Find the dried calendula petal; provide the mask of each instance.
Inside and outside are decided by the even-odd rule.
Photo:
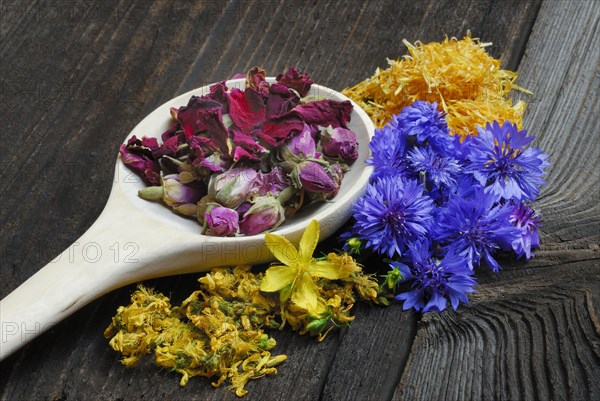
[[[436,102],[440,110],[446,112],[448,124],[452,133],[463,138],[468,135],[477,135],[476,126],[495,120],[500,122],[512,121],[522,128],[522,120],[526,104],[522,101],[514,103],[508,96],[511,90],[527,91],[514,84],[518,74],[500,68],[500,61],[490,56],[484,49],[490,45],[468,35],[461,40],[447,38],[442,42],[434,42],[426,44],[419,42],[412,44],[404,40],[410,54],[399,60],[388,60],[390,67],[384,70],[378,69],[372,77],[350,88],[345,89],[343,93],[359,104],[369,115],[377,127],[383,126],[405,107],[418,100]]]

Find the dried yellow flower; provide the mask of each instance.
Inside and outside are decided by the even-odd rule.
[[[178,306],[172,308],[169,298],[141,286],[132,295],[130,305],[119,307],[115,316],[104,334],[110,341],[110,346],[123,355],[122,364],[133,367],[145,354],[154,354],[156,365],[181,374],[180,385],[184,387],[192,376],[216,378],[211,384],[217,388],[227,381],[238,396],[247,394],[245,387],[250,380],[277,373],[276,366],[286,360],[286,355],[271,355],[277,341],[263,331],[283,326],[286,322],[299,334],[312,333],[321,342],[334,327],[346,326],[355,318],[349,313],[355,301],[354,290],[363,298],[373,300],[371,295],[363,295],[378,285],[370,276],[364,275],[361,268],[350,255],[331,253],[324,258],[316,259],[312,257],[319,235],[319,224],[312,221],[303,236],[298,251],[283,237],[266,238],[272,250],[285,266],[275,266],[268,269],[266,275],[252,273],[249,266],[238,266],[232,269],[215,269],[199,279],[200,289],[194,292]],[[287,292],[287,296],[274,297],[260,292],[273,286]],[[301,288],[299,297],[294,295],[293,286],[306,287],[302,280],[309,280],[310,291]],[[273,273],[274,267],[276,272],[287,270],[283,275]]]
[[[285,356],[271,356],[270,352],[276,344],[274,339],[265,334],[262,328],[277,327],[273,313],[273,302],[261,296],[259,289],[262,276],[249,273],[249,266],[239,266],[232,270],[218,269],[200,279],[201,290],[193,292],[179,307],[171,308],[169,298],[140,286],[132,296],[132,303],[126,307],[119,307],[116,315],[105,332],[112,348],[123,354],[122,364],[132,367],[143,355],[154,352],[157,366],[168,368],[181,374],[180,385],[185,386],[191,376],[218,377],[213,385],[218,386],[228,379],[233,389],[240,396],[246,393],[244,386],[249,380],[278,372],[274,367],[285,360]],[[257,365],[252,361],[261,361]]]
[[[447,38],[442,42],[435,42],[424,44],[417,42],[413,45],[404,40],[410,54],[399,60],[388,60],[390,67],[384,70],[378,69],[372,77],[342,92],[360,105],[369,115],[377,127],[383,126],[405,107],[418,100],[433,102],[437,102],[440,110],[447,113],[447,119],[451,132],[463,138],[468,135],[477,135],[476,126],[484,126],[488,122],[496,120],[501,123],[506,120],[514,122],[522,129],[522,120],[526,105],[522,100],[514,104],[508,96],[509,92],[514,89],[528,92],[514,84],[518,74],[500,68],[500,61],[490,56],[484,48],[491,44],[474,39],[469,34],[461,40]]]
[[[312,257],[318,241],[320,230],[318,221],[312,220],[303,233],[298,250],[288,240],[281,236],[269,233],[265,234],[266,245],[273,254],[283,265],[273,265],[267,271],[260,287],[263,292],[280,292],[280,300],[283,305],[289,299],[298,306],[310,312],[316,309],[318,305],[318,288],[314,279],[321,277],[334,280],[341,278],[339,264],[319,261]]]

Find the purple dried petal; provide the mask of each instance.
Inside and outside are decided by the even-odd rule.
[[[184,142],[184,138],[180,123],[176,120],[168,129],[161,134],[161,138],[163,142],[167,141],[169,138],[176,137],[180,137],[178,145]]]
[[[143,146],[148,148],[151,150],[159,149],[157,148],[159,147],[157,139],[153,137],[142,137],[141,142],[141,146]]]
[[[202,136],[193,136],[186,139],[188,145],[190,150],[188,157],[188,162],[192,165],[196,165],[201,163],[204,159],[210,155],[217,146],[212,139]]]
[[[267,106],[266,117],[268,120],[276,118],[290,111],[300,103],[300,98],[292,91],[285,86],[277,84],[272,84],[269,89],[269,96],[267,100]]]
[[[242,203],[235,209],[238,214],[241,219],[247,211],[252,207],[252,203],[248,201],[246,201]]]
[[[225,81],[221,81],[210,86],[209,89],[209,94],[202,96],[203,99],[207,99],[218,102],[222,106],[221,110],[223,114],[227,114],[229,111],[229,98],[227,94],[228,89],[225,83]]]
[[[214,145],[214,149],[218,149],[222,152],[227,154],[229,151],[227,140],[228,140],[228,132],[222,121],[222,114],[220,108],[215,108],[211,109],[197,109],[195,112],[195,122],[189,124],[182,121],[182,126],[184,134],[188,140],[201,134],[205,135],[213,141]]]
[[[205,132],[207,129],[205,121],[206,117],[205,112],[209,110],[222,109],[222,104],[216,101],[204,97],[192,96],[189,101],[187,106],[183,106],[176,110],[174,117],[181,125],[183,131],[186,137],[194,135],[198,133]]]
[[[257,179],[251,193],[261,196],[265,196],[269,194],[275,196],[278,194],[290,185],[286,178],[286,174],[282,168],[278,167],[274,167],[269,173],[265,173],[259,172]]]
[[[172,136],[166,139],[162,145],[152,152],[155,159],[159,159],[161,157],[165,155],[175,157],[178,151],[180,142],[180,138],[177,136]]]
[[[211,173],[222,173],[228,170],[230,166],[230,161],[226,160],[221,157],[219,153],[214,153],[209,156],[203,159],[198,165],[199,168],[208,170],[207,175]]]
[[[138,174],[150,185],[160,185],[160,168],[158,162],[145,155],[137,155],[129,151],[126,145],[120,145],[120,152],[123,162]]]
[[[233,161],[236,162],[241,161],[260,162],[260,157],[254,155],[245,150],[245,149],[241,147],[237,147],[234,149],[233,156]]]
[[[240,146],[253,155],[258,157],[261,154],[267,151],[264,147],[259,144],[249,135],[245,134],[237,129],[233,128],[229,130],[233,136],[232,140],[236,145]]]

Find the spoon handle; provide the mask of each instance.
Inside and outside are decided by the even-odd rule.
[[[139,251],[140,244],[134,240],[122,239],[129,233],[123,233],[115,220],[110,217],[106,210],[89,230],[68,248],[27,280],[10,294],[0,301],[1,336],[0,341],[0,361],[66,317],[96,298],[135,279],[128,280],[128,273],[139,269],[140,258]],[[146,242],[145,247],[151,245]]]
[[[113,190],[104,211],[92,226],[72,245],[7,296],[0,301],[0,361],[36,337],[93,300],[114,289],[141,280],[162,275],[175,274],[186,270],[177,269],[193,264],[185,255],[185,246],[166,247],[164,237],[169,236],[175,237],[179,234],[155,223],[149,224],[146,216],[132,208],[124,207],[122,196],[119,190]],[[184,240],[174,242],[184,245]]]
[[[0,301],[1,336],[0,343],[0,360],[5,358],[61,320],[103,293],[108,284],[98,266],[83,259],[81,249],[82,241],[77,241],[55,259],[40,270],[6,297]],[[90,261],[95,260],[96,256],[92,256],[91,246],[84,242],[86,258]]]

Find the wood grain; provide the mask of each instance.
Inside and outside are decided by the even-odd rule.
[[[275,349],[289,356],[278,375],[250,382],[248,400],[306,400],[467,399],[579,399],[597,395],[599,319],[598,282],[598,175],[597,171],[598,93],[598,5],[594,2],[493,0],[449,1],[225,1],[114,0],[92,5],[81,0],[33,1],[1,0],[0,11],[0,298],[6,295],[78,238],[99,214],[108,196],[117,147],[138,121],[164,101],[193,88],[225,78],[259,64],[274,73],[292,65],[309,72],[318,83],[340,89],[370,76],[377,67],[405,53],[402,39],[429,41],[471,33],[495,44],[489,49],[508,68],[520,70],[520,83],[536,92],[526,124],[544,149],[552,149],[554,166],[539,205],[545,218],[544,249],[539,258],[529,263],[508,263],[500,276],[482,272],[480,290],[469,307],[421,319],[397,305],[386,309],[359,306],[352,326],[321,343],[285,332],[273,333],[280,345]],[[123,369],[101,333],[118,306],[127,303],[134,286],[127,286],[87,306],[0,365],[0,400],[228,400],[236,397],[225,389],[213,390],[206,379],[194,379],[182,389],[175,374],[156,369],[149,361],[136,369]],[[178,299],[196,289],[196,275],[151,280],[148,284]]]
[[[600,273],[597,258],[589,261],[563,265],[561,269],[545,268],[480,285],[471,305],[463,308],[457,313],[426,314],[420,323],[407,366],[392,400],[437,399],[459,400],[470,399],[550,399],[595,400],[600,396],[600,385],[597,380],[600,370],[600,318],[598,306],[593,300],[600,290]]]
[[[533,97],[524,97],[529,106],[524,123],[531,133],[537,136],[537,146],[549,150],[552,164],[547,179],[547,185],[538,201],[538,205],[544,216],[543,239],[547,248],[583,248],[600,243],[600,145],[598,141],[600,106],[600,5],[597,1],[577,1],[577,7],[571,7],[571,3],[551,1],[544,4],[534,28],[519,71],[519,83],[534,92]]]

